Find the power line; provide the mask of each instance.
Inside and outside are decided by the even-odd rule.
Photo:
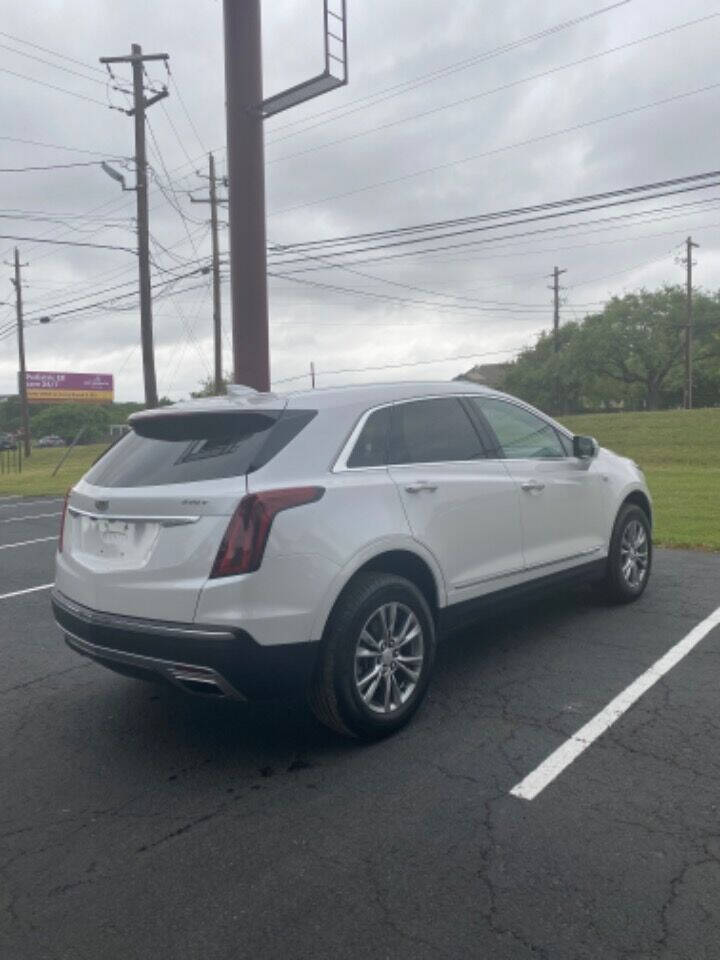
[[[51,83],[28,76],[6,68],[0,67],[0,72],[16,77],[73,97],[107,108],[107,103],[96,99],[92,97],[59,87]]]
[[[0,239],[7,239],[17,241],[67,246],[80,247],[121,251],[135,254],[136,251],[127,247],[116,245],[98,244],[87,242],[46,239],[31,237],[0,234]]]
[[[424,118],[455,107],[479,100],[500,92],[559,73],[566,70],[668,35],[683,29],[703,23],[720,16],[720,11],[682,23],[658,32],[644,36],[526,77],[520,78],[472,95],[404,117],[395,117],[391,120],[366,130],[357,132],[292,153],[273,158],[267,162],[273,164],[293,159],[395,127],[401,124]]]
[[[182,96],[179,86],[175,77],[170,68],[169,63],[165,63],[169,79],[188,122],[203,153],[208,153],[199,134],[196,126]]]
[[[98,161],[77,161],[79,162],[30,166],[11,168],[0,168],[0,173],[4,174],[54,170],[87,167],[94,167],[99,166]]]
[[[93,65],[76,59],[67,55],[24,39],[0,30],[0,35],[15,42],[32,48],[83,67],[88,70],[96,72],[104,75],[104,71]]]
[[[287,274],[269,272],[268,276],[318,288],[326,289],[371,299],[422,307],[432,309],[436,312],[471,311],[477,313],[488,311],[495,313],[509,312],[515,315],[530,315],[534,317],[544,315],[547,310],[539,308],[526,309],[522,310],[503,307],[475,307],[452,304],[439,304],[428,301],[409,298],[396,297],[385,294],[351,288],[317,281],[313,281]]]
[[[720,83],[714,83],[703,87],[677,94],[611,114],[585,121],[576,124],[482,152],[440,164],[336,194],[301,203],[274,211],[274,216],[339,199],[345,198],[388,186],[424,175],[500,154],[519,147],[530,145],[613,120],[636,114],[643,111],[691,97],[720,87]]]
[[[17,55],[25,57],[78,77],[90,82],[105,86],[106,81],[95,77],[85,75],[71,68],[58,64],[53,63],[50,61],[30,53],[26,52],[5,44],[0,43],[0,48],[7,50]]]
[[[399,369],[415,367],[437,363],[476,359],[480,358],[512,354],[517,353],[516,349],[504,350],[430,359],[397,364],[387,364],[376,366],[349,368],[338,370],[324,371],[318,370],[317,373],[326,376],[360,372],[374,372],[391,369]],[[278,384],[291,382],[307,378],[307,372],[300,375],[273,381]]]
[[[323,239],[279,245],[275,245],[276,251],[283,254],[304,252],[310,249],[327,246],[337,247],[356,242],[380,240],[395,236],[403,237],[415,233],[436,231],[494,220],[499,220],[522,215],[543,213],[564,208],[580,208],[584,205],[607,200],[606,206],[611,206],[622,198],[633,197],[635,202],[653,198],[649,193],[675,187],[680,188],[687,184],[696,184],[698,189],[714,185],[701,182],[720,178],[720,169],[591,194],[483,213],[460,218],[422,223],[377,231],[337,236]],[[568,209],[569,213],[581,212],[581,210]],[[656,194],[656,196],[670,195],[670,191],[666,194]]]
[[[470,67],[582,23],[627,4],[630,0],[621,0],[588,13],[499,46],[472,57],[461,60],[416,78],[398,83],[371,94],[351,100],[340,106],[321,111],[309,117],[280,126],[279,131],[320,119],[320,123],[312,123],[291,134],[273,139],[268,143],[276,143],[300,133],[304,133],[316,127],[368,108],[438,79],[466,69]]]
[[[522,239],[529,237],[570,230],[589,225],[611,223],[639,217],[658,212],[683,208],[701,203],[718,203],[718,198],[710,198],[703,201],[695,201],[683,204],[669,205],[647,211],[638,211],[622,214],[612,217],[599,218],[574,224],[567,224],[494,237],[474,240],[466,240],[456,244],[448,244],[438,247],[431,247],[423,250],[405,251],[394,253],[386,253],[379,257],[367,257],[353,262],[353,265],[360,263],[374,263],[380,261],[386,261],[413,256],[419,256],[431,253],[457,249],[464,249],[502,241]],[[299,273],[314,272],[328,267],[307,266],[293,270],[293,274]],[[279,265],[285,265],[289,262],[280,261]],[[376,251],[383,249],[375,247]],[[277,260],[274,265],[278,264]]]
[[[54,149],[62,151],[98,156],[107,159],[109,155],[109,151],[102,151],[90,150],[85,148],[73,147],[51,143],[22,138],[0,135],[0,141],[4,141],[17,143]]]

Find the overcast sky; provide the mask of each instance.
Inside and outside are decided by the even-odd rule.
[[[586,21],[482,60],[479,56],[609,5],[612,0],[508,0],[502,3],[479,0],[349,0],[350,85],[267,122],[269,240],[284,243],[457,217],[703,172],[720,166],[720,129],[716,121],[720,86],[647,109],[633,109],[716,84],[720,15],[646,41],[641,38],[713,14],[711,0],[631,0]],[[644,216],[592,227],[586,221],[571,230],[362,265],[363,276],[329,268],[301,276],[377,297],[272,279],[270,290],[273,381],[304,374],[314,360],[321,384],[391,378],[451,378],[476,361],[449,361],[391,370],[330,376],[325,372],[477,354],[477,362],[508,359],[552,322],[549,276],[555,264],[565,269],[563,319],[579,318],[609,295],[683,280],[679,245],[690,232],[698,243],[696,282],[710,290],[720,286],[720,194],[712,191],[650,203]],[[117,167],[132,154],[132,120],[106,105],[126,105],[98,71],[98,56],[127,54],[133,41],[171,56],[170,98],[150,110],[149,158],[156,178],[151,193],[151,229],[158,282],[209,252],[208,208],[189,204],[188,190],[203,187],[195,172],[212,148],[224,172],[225,119],[221,3],[216,0],[42,0],[4,6],[0,39],[0,168],[91,162],[113,157]],[[115,373],[117,399],[142,398],[138,310],[101,308],[36,326],[37,317],[72,308],[75,297],[133,281],[138,266],[131,252],[23,242],[28,369]],[[0,234],[134,247],[134,199],[95,166],[0,174]],[[210,285],[193,289],[157,300],[155,322],[159,392],[174,398],[185,397],[212,368]],[[264,0],[265,96],[321,71],[322,0]],[[14,337],[0,340],[0,394],[15,391],[18,351]],[[14,318],[13,287],[1,280],[0,332]],[[224,283],[225,362],[230,364],[228,283]],[[80,61],[63,60],[19,41],[32,43]],[[4,262],[12,257],[13,240],[1,239]],[[164,69],[148,67],[150,80],[164,82]],[[691,202],[694,206],[660,212],[656,208]],[[407,83],[442,70],[431,83]],[[478,61],[462,69],[444,70],[471,58]],[[630,110],[626,116],[591,123]]]

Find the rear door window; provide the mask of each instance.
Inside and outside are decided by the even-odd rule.
[[[259,469],[290,443],[315,415],[315,410],[264,410],[249,412],[210,412],[180,414],[170,413],[139,419],[133,424],[133,430],[116,443],[90,470],[85,479],[91,484],[108,487],[138,487],[193,482],[241,476]]]
[[[477,460],[485,456],[479,437],[467,413],[457,398],[439,398],[400,403],[393,407],[393,421],[391,435],[390,464],[435,463]]]

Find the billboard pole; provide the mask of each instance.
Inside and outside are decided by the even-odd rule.
[[[324,64],[322,73],[263,100],[261,0],[223,0],[224,13],[227,132],[227,164],[230,212],[230,252],[234,382],[265,391],[270,388],[264,153],[264,120],[348,83],[347,0],[323,0]]]
[[[17,334],[18,338],[19,370],[19,391],[24,450],[26,458],[31,457],[30,429],[26,377],[26,368],[24,338],[23,309],[22,299],[21,268],[18,247],[14,251],[14,277],[12,281],[14,285],[16,294]]]
[[[229,245],[230,249],[233,359],[233,381],[266,392],[270,385],[268,317],[263,116],[261,110],[263,100],[261,10],[260,0],[224,0],[225,62],[227,125],[227,166],[230,212]]]

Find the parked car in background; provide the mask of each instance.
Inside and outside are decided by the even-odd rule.
[[[66,445],[64,440],[60,437],[56,435],[48,435],[37,440],[35,446],[39,448],[48,447],[62,447]]]
[[[13,450],[17,449],[17,441],[13,435],[6,433],[0,433],[0,451],[5,450]]]
[[[432,674],[437,637],[479,616],[491,601],[522,602],[527,595],[560,582],[595,580],[616,603],[637,600],[647,586],[651,565],[651,500],[642,472],[634,462],[602,448],[590,437],[577,436],[520,400],[470,383],[386,384],[276,394],[247,391],[133,414],[131,431],[102,456],[67,496],[58,549],[53,605],[56,618],[71,648],[123,674],[167,679],[189,692],[240,699],[270,697],[305,690],[319,719],[336,730],[368,739],[389,734],[407,722],[422,701]]]

